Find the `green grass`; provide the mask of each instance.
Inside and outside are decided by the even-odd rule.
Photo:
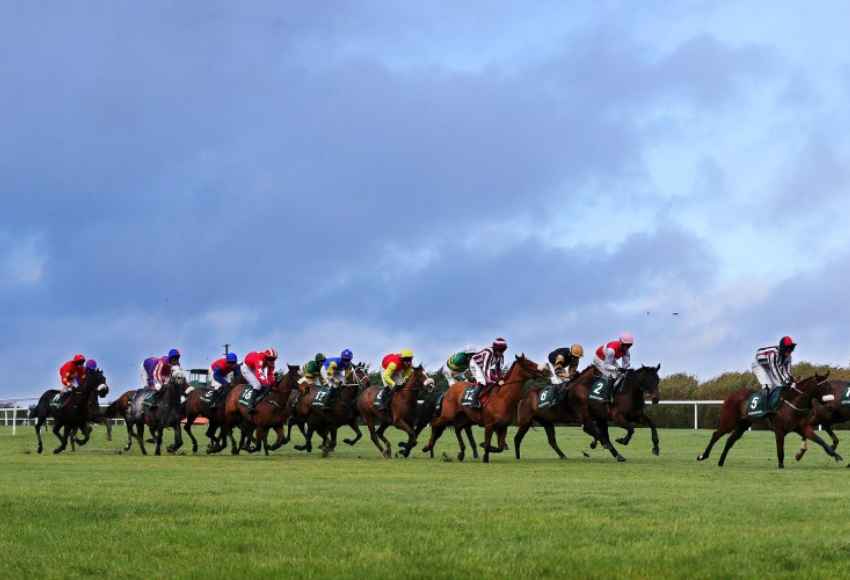
[[[662,456],[652,457],[647,431],[639,430],[631,446],[621,449],[630,461],[621,465],[599,450],[589,460],[580,456],[587,439],[571,428],[558,431],[568,461],[556,460],[539,429],[527,436],[522,463],[503,453],[491,463],[430,460],[419,454],[409,460],[382,460],[367,439],[326,459],[298,454],[288,446],[271,456],[144,456],[116,452],[124,439],[120,429],[114,442],[106,442],[101,427],[85,450],[53,457],[54,440],[49,435],[47,455],[35,456],[33,429],[25,428],[13,438],[9,429],[0,429],[0,576],[11,578],[265,578],[522,578],[577,577],[585,578],[846,577],[850,572],[850,473],[814,447],[801,465],[790,459],[786,471],[776,470],[772,435],[762,432],[747,433],[735,448],[723,470],[715,465],[721,446],[709,463],[695,462],[710,433],[675,430],[661,432]],[[437,451],[456,452],[454,437],[447,432]],[[789,438],[789,456],[798,442]]]

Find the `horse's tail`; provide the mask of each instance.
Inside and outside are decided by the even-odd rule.
[[[109,404],[103,414],[106,418],[115,418],[119,416],[119,412],[120,398]]]

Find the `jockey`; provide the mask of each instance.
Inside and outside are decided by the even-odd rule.
[[[393,390],[404,385],[413,373],[413,364],[414,354],[412,350],[408,349],[403,349],[397,353],[391,353],[386,355],[382,360],[381,366],[383,370],[381,376],[383,386],[383,390],[379,393],[378,400],[382,402],[377,405],[381,410],[387,409]]]
[[[302,392],[312,385],[319,387],[324,386],[324,380],[322,374],[326,358],[323,353],[317,353],[314,358],[307,362],[302,369],[302,376],[297,383],[303,386]]]
[[[629,332],[622,332],[618,339],[601,346],[596,350],[593,366],[608,380],[610,384],[620,378],[630,366],[630,349],[634,343],[634,338]]]
[[[792,363],[792,354],[797,345],[790,336],[784,336],[777,346],[771,346],[760,348],[756,351],[755,360],[752,365],[752,371],[755,375],[763,391],[762,404],[765,412],[768,408],[769,398],[774,388],[779,387],[783,388],[791,385],[796,381],[791,373]]]
[[[476,387],[472,394],[471,404],[472,408],[481,408],[479,397],[484,389],[488,389],[502,380],[504,375],[504,354],[508,347],[507,341],[500,337],[493,341],[491,346],[483,349],[472,356],[470,363],[470,370],[476,382]]]
[[[325,408],[329,407],[337,392],[338,387],[345,384],[346,375],[352,368],[353,354],[350,349],[344,349],[341,353],[339,357],[333,357],[326,359],[321,369],[321,375],[325,382],[329,385],[330,389],[324,403]]]
[[[156,391],[160,391],[163,385],[166,384],[173,374],[175,367],[179,372],[181,353],[176,349],[171,349],[167,355],[162,357],[150,357],[144,360],[142,364],[142,377],[143,385]]]
[[[224,357],[218,359],[213,362],[210,367],[211,383],[213,389],[218,390],[221,386],[229,387],[235,377],[239,372],[238,356],[234,353],[230,352]]]
[[[551,375],[551,383],[554,385],[561,385],[575,377],[577,373],[579,363],[584,354],[584,348],[579,344],[573,344],[569,348],[565,347],[558,348],[549,353],[548,358]]]
[[[62,365],[59,370],[60,380],[62,385],[61,389],[63,392],[72,390],[78,387],[85,377],[85,364],[86,360],[85,356],[81,354],[77,354],[73,358]]]
[[[253,391],[251,398],[250,415],[255,412],[254,404],[260,394],[274,383],[275,377],[275,363],[278,357],[276,349],[270,347],[264,351],[257,351],[249,353],[244,359],[242,365],[242,373],[250,385]]]
[[[480,350],[471,346],[465,346],[462,350],[450,356],[447,360],[445,367],[441,370],[449,386],[457,382],[468,380],[467,374],[469,370],[471,358]]]
[[[73,358],[62,365],[59,370],[61,385],[61,400],[63,400],[72,393],[74,389],[78,388],[84,379],[86,374],[85,365],[86,360],[85,356],[81,354],[77,354]]]

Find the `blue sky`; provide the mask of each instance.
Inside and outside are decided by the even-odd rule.
[[[114,384],[132,385],[141,359],[179,346],[190,366],[207,365],[226,341],[240,354],[272,343],[290,363],[350,346],[358,357],[375,362],[386,352],[410,346],[432,367],[457,347],[506,335],[512,350],[540,358],[552,347],[577,341],[593,348],[626,328],[637,335],[636,360],[703,376],[747,368],[754,349],[789,332],[799,341],[799,358],[840,365],[850,360],[849,317],[843,301],[850,282],[850,162],[850,45],[848,4],[824,2],[801,9],[769,2],[651,2],[400,4],[365,2],[306,4],[206,2],[170,3],[1,3],[0,100],[0,307],[5,324],[0,354],[15,369],[0,385],[0,395],[30,394],[56,382],[56,367],[78,350],[98,359]]]

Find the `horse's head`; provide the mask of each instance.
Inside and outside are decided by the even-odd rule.
[[[515,356],[515,360],[506,376],[507,377],[515,378],[511,375],[515,375],[524,381],[530,379],[539,379],[547,377],[548,371],[545,365],[536,363],[527,358],[524,353]]]
[[[355,384],[360,388],[368,387],[369,383],[369,364],[362,362],[353,365],[350,369],[351,375]]]
[[[809,393],[815,398],[824,402],[828,402],[834,399],[833,389],[831,384],[828,379],[830,373],[828,369],[825,374],[820,374],[816,373],[812,376],[806,378],[797,383],[796,389],[804,393]]]
[[[648,366],[642,366],[637,370],[631,372],[632,377],[644,398],[649,398],[653,405],[658,404],[660,397],[659,385],[660,381],[659,373],[661,365],[660,362],[656,367]]]
[[[103,398],[109,393],[109,388],[102,370],[98,368],[93,369],[87,369],[86,373],[85,382],[86,388],[92,390],[89,392],[96,392],[98,397]]]
[[[272,388],[274,390],[282,391],[295,388],[301,376],[301,368],[297,365],[287,364],[287,369],[285,373],[278,373],[276,381]]]
[[[428,387],[434,384],[434,380],[430,378],[422,365],[414,366],[413,372],[408,379],[405,386],[411,390],[417,390],[423,386]]]

